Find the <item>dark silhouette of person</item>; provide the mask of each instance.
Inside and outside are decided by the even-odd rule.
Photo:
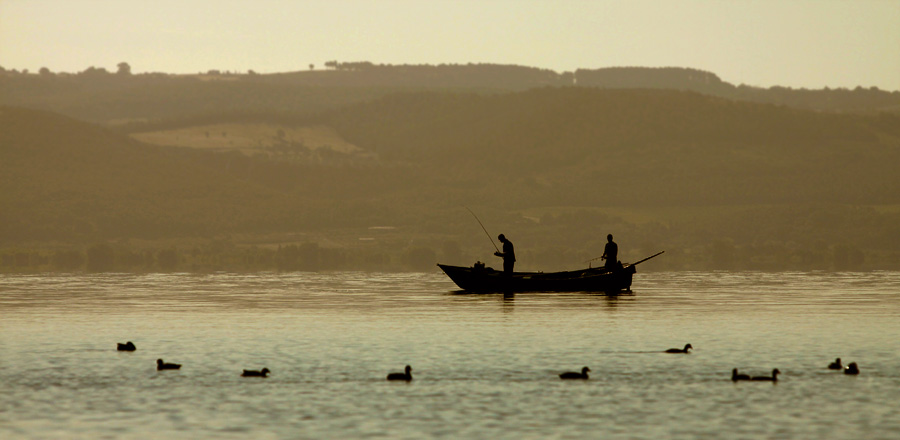
[[[613,240],[612,234],[607,235],[608,242],[605,246],[603,255],[600,258],[606,260],[605,267],[611,270],[617,267],[617,261],[618,246]]]
[[[503,234],[499,234],[498,240],[503,243],[502,248],[502,252],[495,252],[494,255],[503,258],[503,263],[504,273],[508,275],[513,273],[514,264],[516,260],[515,256],[513,243],[507,239]]]

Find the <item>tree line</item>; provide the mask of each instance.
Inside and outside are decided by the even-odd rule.
[[[88,121],[112,124],[134,121],[168,119],[223,112],[315,113],[375,99],[400,91],[431,91],[462,90],[490,93],[517,91],[543,87],[626,88],[684,90],[736,100],[783,105],[797,108],[837,112],[899,112],[900,108],[900,91],[886,91],[873,87],[864,87],[811,90],[776,86],[765,88],[727,83],[711,72],[688,68],[611,67],[559,73],[551,70],[517,65],[483,64],[400,65],[375,64],[367,61],[339,62],[335,60],[326,63],[327,70],[307,70],[270,74],[223,72],[213,69],[208,72],[191,75],[156,73],[133,74],[128,62],[119,63],[115,72],[92,66],[78,73],[54,73],[43,67],[38,73],[0,68],[0,104],[46,109]]]

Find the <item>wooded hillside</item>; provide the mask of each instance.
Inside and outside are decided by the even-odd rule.
[[[900,135],[900,117],[887,115],[868,117],[816,113],[774,106],[736,102],[689,92],[566,88],[546,88],[505,95],[441,94],[427,93],[398,95],[331,114],[322,120],[335,126],[350,142],[390,159],[411,161],[449,179],[479,182],[484,188],[503,188],[496,201],[519,207],[557,203],[572,205],[686,205],[825,202],[877,204],[898,202],[900,182],[897,171]]]
[[[187,117],[201,117],[211,114],[244,113],[270,113],[313,114],[361,102],[367,102],[396,92],[425,91],[466,91],[486,94],[546,87],[576,87],[614,89],[659,89],[697,92],[707,95],[752,102],[777,104],[802,109],[848,113],[900,112],[900,91],[885,91],[863,85],[850,89],[807,90],[774,86],[769,88],[732,84],[711,72],[687,68],[612,67],[561,72],[524,66],[488,64],[444,65],[382,65],[369,62],[334,62],[327,63],[327,69],[267,74],[210,71],[193,75],[111,73],[102,68],[91,67],[82,72],[28,74],[0,68],[0,104],[48,110],[83,120],[111,125],[162,120],[169,122]]]
[[[402,93],[314,115],[282,113],[271,124],[329,127],[372,159],[298,164],[263,154],[252,156],[141,144],[120,133],[51,113],[10,107],[0,107],[0,249],[7,254],[0,267],[27,267],[50,262],[40,249],[79,253],[98,243],[118,242],[121,255],[133,255],[133,248],[178,246],[182,269],[428,269],[438,260],[461,264],[490,258],[490,245],[463,205],[476,209],[495,234],[504,231],[516,244],[522,269],[577,268],[601,251],[606,233],[615,233],[626,262],[665,248],[668,256],[656,268],[826,269],[900,268],[900,117],[891,114],[863,115],[830,114],[722,99],[691,92],[548,87],[505,93],[435,92]],[[255,122],[268,119],[267,113],[245,115]]]

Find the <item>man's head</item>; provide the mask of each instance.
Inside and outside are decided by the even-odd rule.
[[[506,240],[506,238],[504,234],[500,234],[498,237],[498,240],[502,242],[505,242]]]
[[[607,237],[608,241],[611,242],[613,241],[613,236],[612,234],[608,234]]]

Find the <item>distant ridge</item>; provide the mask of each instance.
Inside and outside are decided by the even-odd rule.
[[[80,119],[114,125],[128,122],[180,118],[223,112],[240,113],[274,112],[307,115],[368,101],[393,93],[408,91],[468,91],[482,93],[499,93],[545,87],[630,88],[685,90],[737,100],[781,105],[818,111],[868,113],[883,112],[900,113],[900,91],[888,92],[873,87],[865,88],[808,90],[774,86],[769,88],[730,84],[712,72],[682,67],[612,67],[561,72],[525,66],[493,64],[391,65],[362,62],[333,62],[324,69],[271,74],[241,73],[213,71],[192,75],[170,75],[162,73],[123,75],[92,68],[77,74],[60,73],[28,74],[8,71],[0,72],[0,104],[51,110]]]
[[[577,85],[610,88],[648,88],[661,89],[688,90],[711,94],[720,94],[727,90],[735,89],[733,85],[723,82],[715,73],[689,68],[668,67],[660,68],[628,67],[612,67],[591,70],[587,69],[579,69],[575,71],[574,77]]]

